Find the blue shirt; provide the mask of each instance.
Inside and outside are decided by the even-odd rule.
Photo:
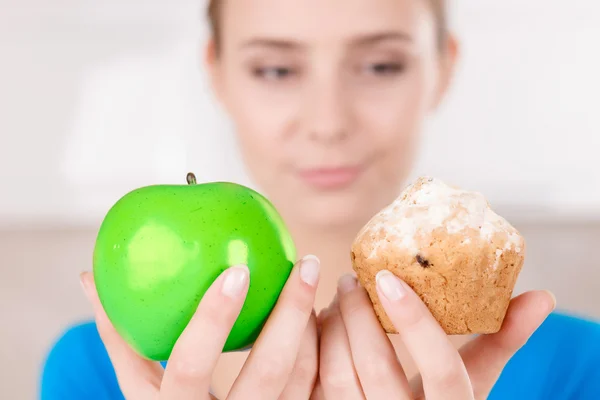
[[[600,324],[585,319],[573,317],[560,313],[552,313],[526,344],[507,364],[488,400],[524,399],[531,400],[600,400]],[[120,391],[113,368],[94,323],[82,323],[71,328],[62,335],[48,354],[42,373],[40,394],[42,400],[87,400],[124,399]]]

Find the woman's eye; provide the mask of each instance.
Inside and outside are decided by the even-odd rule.
[[[379,75],[394,75],[400,73],[404,70],[404,65],[399,63],[374,63],[367,66],[367,72],[372,74]]]
[[[271,80],[280,80],[288,78],[295,73],[291,68],[285,67],[270,67],[266,68],[254,68],[254,75],[262,79]]]

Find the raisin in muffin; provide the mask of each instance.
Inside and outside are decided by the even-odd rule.
[[[491,209],[489,204],[481,194],[451,187],[437,179],[422,177],[407,188],[395,201],[372,218],[359,233],[353,243],[351,255],[354,269],[361,284],[368,292],[380,322],[387,333],[397,333],[379,301],[375,281],[378,271],[387,269],[406,282],[419,295],[448,335],[469,334],[487,334],[497,332],[502,325],[515,284],[524,262],[525,248],[524,240],[517,230]]]

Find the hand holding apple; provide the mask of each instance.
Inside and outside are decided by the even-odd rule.
[[[195,399],[215,399],[210,393],[211,379],[222,349],[248,293],[249,271],[245,265],[230,267],[217,278],[203,296],[193,316],[176,342],[165,369],[158,363],[143,358],[129,346],[117,332],[107,316],[98,297],[92,274],[86,272],[81,275],[82,284],[94,310],[97,328],[113,365],[121,392],[127,400],[166,399],[188,400]],[[319,261],[314,257],[305,257],[293,269],[275,306],[227,396],[221,398],[229,400],[308,399],[314,386],[318,369],[318,343],[315,313],[311,313],[319,274]]]
[[[266,198],[249,188],[232,183],[220,182],[197,184],[193,174],[188,174],[188,185],[153,185],[134,190],[123,197],[108,211],[99,231],[94,252],[94,277],[100,301],[115,329],[136,352],[150,360],[167,360],[177,340],[190,320],[206,291],[222,272],[231,266],[242,264],[249,266],[250,284],[245,302],[224,346],[223,351],[238,350],[249,346],[255,341],[274,306],[291,272],[296,256],[293,241],[282,219],[273,206]]]

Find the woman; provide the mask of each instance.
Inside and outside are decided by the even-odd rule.
[[[82,274],[82,284],[95,310],[95,322],[71,328],[52,349],[44,369],[41,394],[44,399],[157,398],[175,399],[210,398],[210,389],[218,399],[404,399],[424,397],[431,399],[573,399],[600,399],[600,325],[554,313],[554,296],[544,291],[528,292],[512,300],[504,326],[498,334],[476,337],[447,337],[409,286],[384,271],[378,277],[379,297],[400,335],[388,337],[382,332],[366,294],[349,272],[348,247],[359,228],[376,212],[395,198],[409,174],[423,122],[442,100],[451,78],[459,45],[446,26],[443,0],[213,0],[208,8],[213,31],[206,58],[215,93],[236,126],[243,157],[254,180],[279,209],[292,232],[300,254],[317,254],[298,261],[277,305],[250,353],[219,354],[243,301],[250,280],[246,266],[232,266],[212,285],[176,346],[166,367],[140,359],[117,335],[99,304],[91,274]],[[577,335],[577,341],[567,340],[567,333]]]

